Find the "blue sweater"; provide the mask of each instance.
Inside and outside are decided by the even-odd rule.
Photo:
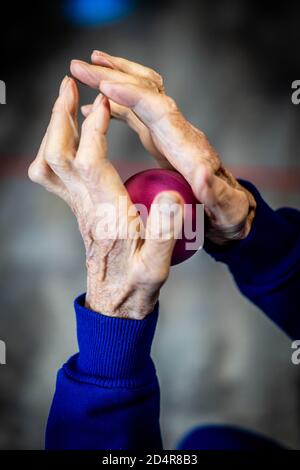
[[[162,449],[162,443],[159,422],[159,409],[160,405],[159,386],[150,352],[158,315],[158,304],[152,313],[143,321],[113,318],[96,313],[84,307],[85,298],[84,294],[75,300],[79,353],[70,358],[58,373],[56,389],[48,421],[46,436],[46,449],[122,449],[157,450]],[[257,212],[250,235],[245,240],[232,243],[225,247],[219,247],[207,241],[204,247],[216,260],[227,264],[241,292],[260,308],[266,315],[291,337],[300,339],[300,212],[293,209],[282,209],[274,211],[265,203],[254,186],[244,181],[241,183],[251,191],[257,202]],[[193,448],[200,448],[197,444],[194,439]]]

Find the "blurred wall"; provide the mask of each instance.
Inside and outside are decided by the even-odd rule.
[[[54,389],[57,369],[76,350],[75,325],[72,304],[74,297],[85,290],[85,267],[83,246],[71,211],[59,200],[27,180],[26,169],[36,152],[47,124],[60,81],[67,71],[70,58],[89,59],[90,52],[96,48],[143,63],[158,70],[165,78],[167,93],[174,97],[186,116],[206,133],[226,164],[239,176],[247,177],[255,182],[273,208],[286,205],[300,207],[299,122],[300,108],[291,104],[291,82],[299,77],[294,41],[299,29],[299,17],[290,6],[265,11],[258,2],[235,1],[223,2],[139,2],[135,11],[123,18],[105,25],[75,26],[62,17],[58,2],[23,2],[22,19],[12,10],[1,33],[1,78],[7,83],[7,104],[0,107],[0,250],[1,291],[0,338],[7,342],[7,365],[0,367],[0,449],[42,448],[46,420]],[[166,448],[174,447],[181,435],[194,425],[210,422],[237,424],[262,432],[290,446],[300,448],[299,393],[299,368],[291,364],[291,342],[252,305],[240,295],[225,267],[216,263],[201,251],[190,260],[172,270],[170,278],[161,295],[161,312],[153,351],[161,386],[161,424]],[[109,155],[125,177],[139,169],[155,165],[141,147],[135,135],[122,124],[113,121],[109,134]],[[90,102],[95,93],[81,86],[82,104]]]

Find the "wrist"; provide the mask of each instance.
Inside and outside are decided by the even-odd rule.
[[[257,204],[255,199],[252,193],[247,189],[244,186],[240,185],[240,188],[244,191],[247,196],[249,205],[248,208],[248,212],[244,225],[244,229],[241,237],[240,238],[241,240],[247,238],[250,233],[253,223],[255,217]]]
[[[119,279],[118,281],[106,280],[101,280],[98,275],[88,273],[87,280],[87,291],[85,299],[85,307],[95,312],[106,316],[136,320],[143,320],[153,311],[158,300],[159,294],[159,289],[146,289],[142,287],[130,285],[126,279]]]
[[[240,241],[246,239],[250,234],[255,217],[257,204],[254,196],[248,189],[235,180],[235,188],[244,193],[245,205],[244,213],[239,222],[229,226],[220,226],[210,223],[209,217],[207,220],[206,238],[216,245],[223,246],[236,241]],[[236,206],[236,212],[240,209],[239,205]]]

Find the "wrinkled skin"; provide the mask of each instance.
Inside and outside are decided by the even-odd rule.
[[[78,80],[102,92],[92,105],[83,106],[82,111],[86,117],[79,136],[77,117],[79,97],[75,81],[67,76],[62,82],[59,95],[53,109],[51,120],[36,158],[29,168],[29,177],[66,201],[76,216],[86,250],[87,280],[86,306],[105,315],[142,319],[152,311],[158,298],[160,289],[168,277],[171,257],[176,237],[180,233],[182,221],[182,210],[177,211],[177,215],[167,231],[155,220],[158,213],[162,219],[170,216],[169,209],[175,203],[182,208],[183,201],[177,192],[161,192],[155,200],[145,228],[142,223],[117,172],[107,159],[106,134],[111,116],[125,121],[139,136],[145,148],[157,161],[162,168],[174,169],[181,173],[190,184],[197,199],[204,203],[207,216],[206,236],[216,243],[222,244],[244,238],[249,234],[255,213],[256,204],[252,195],[242,187],[222,164],[216,152],[209,143],[205,135],[186,120],[173,100],[165,94],[162,79],[158,73],[144,66],[94,50],[91,64],[80,61],[71,61],[71,71]],[[99,206],[108,203],[117,207],[120,196],[126,201],[126,208],[132,208],[130,215],[127,210],[119,211],[118,229],[108,238],[99,233]],[[140,228],[140,235],[120,237],[119,229],[133,220]],[[148,225],[155,228],[158,237],[152,237]]]
[[[126,122],[139,136],[146,150],[151,153],[161,167],[175,169],[182,174],[191,186],[197,199],[205,205],[205,210],[207,215],[206,236],[215,243],[222,244],[235,240],[243,239],[249,234],[255,213],[256,204],[254,198],[245,188],[241,186],[233,176],[222,164],[218,155],[209,143],[204,133],[187,121],[178,108],[174,100],[165,94],[162,77],[155,71],[139,64],[95,50],[91,57],[92,64],[76,60],[71,62],[71,71],[74,77],[91,87],[98,89],[109,98],[112,116]],[[91,106],[87,105],[81,108],[85,117],[89,114]]]
[[[61,85],[59,95],[54,106],[50,122],[36,157],[30,166],[28,172],[31,180],[41,185],[64,200],[70,206],[76,217],[86,250],[87,284],[86,306],[105,315],[130,318],[141,320],[152,311],[158,298],[160,289],[168,277],[172,252],[176,238],[180,232],[182,224],[182,208],[183,202],[180,195],[172,190],[159,193],[154,202],[145,229],[117,172],[107,158],[106,134],[109,125],[111,112],[108,99],[100,94],[96,99],[83,124],[80,138],[77,120],[77,112],[79,99],[77,86],[73,78],[65,77]],[[99,209],[102,204],[110,204],[118,210],[118,224],[108,238],[99,221]],[[129,223],[128,237],[120,237],[121,229],[129,222],[134,222],[133,227],[140,226],[140,232],[136,233]],[[163,219],[170,216],[170,208],[175,205],[177,209],[173,214],[173,224],[163,225]],[[126,203],[121,212],[117,209],[120,198]]]

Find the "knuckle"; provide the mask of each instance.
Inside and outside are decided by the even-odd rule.
[[[220,189],[217,195],[217,205],[223,208],[223,209],[229,206],[230,201],[229,197],[228,186],[227,184],[224,184]]]
[[[55,165],[59,163],[60,157],[58,153],[54,152],[45,151],[45,158],[46,162],[50,165],[55,164]]]
[[[172,113],[177,111],[177,105],[174,99],[169,96],[165,95],[164,95],[162,100],[165,107],[167,111]]]
[[[28,176],[30,180],[36,183],[41,183],[45,180],[46,176],[44,167],[35,161],[31,163],[28,169]]]
[[[164,82],[163,78],[158,72],[154,71],[153,70],[153,75],[157,84],[158,84],[159,90],[159,91],[163,91],[164,89]]]

